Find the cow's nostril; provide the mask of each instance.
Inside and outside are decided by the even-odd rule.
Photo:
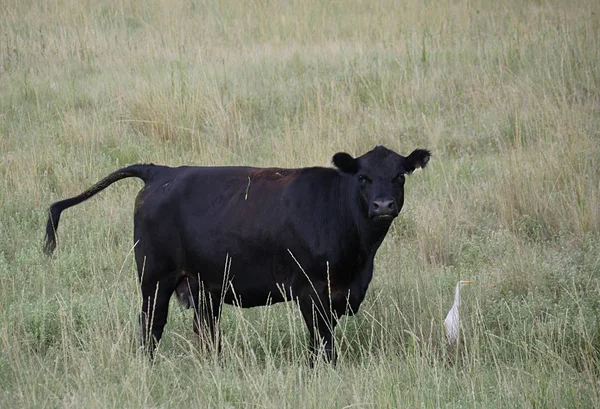
[[[388,207],[390,210],[394,210],[395,208],[395,203],[394,201],[390,201],[389,205],[388,203]]]
[[[374,210],[378,210],[380,206],[378,202],[374,202],[373,204],[373,208]]]

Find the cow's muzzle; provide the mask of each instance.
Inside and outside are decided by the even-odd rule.
[[[392,219],[398,215],[398,208],[395,199],[377,199],[372,202],[370,209],[370,218],[378,220]]]

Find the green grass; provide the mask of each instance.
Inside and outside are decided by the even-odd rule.
[[[597,1],[380,1],[182,1],[7,1],[0,10],[0,407],[336,407],[528,407],[600,407],[600,8]],[[340,356],[336,369],[322,363],[313,370],[308,367],[308,334],[294,303],[247,310],[226,306],[222,317],[223,357],[198,352],[191,326],[191,314],[174,303],[156,361],[151,364],[137,348],[137,317],[140,301],[131,249],[133,201],[140,182],[123,181],[86,203],[66,211],[61,221],[59,248],[50,260],[41,253],[47,206],[54,201],[77,194],[116,168],[136,162],[208,165],[301,166],[326,165],[338,150],[360,155],[380,143],[406,155],[417,146],[433,150],[431,165],[407,179],[405,208],[378,253],[374,278],[359,315],[343,319],[335,333]],[[463,341],[458,352],[446,347],[441,325],[459,279],[473,279],[476,284],[462,290]]]

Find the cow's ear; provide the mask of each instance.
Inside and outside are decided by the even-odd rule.
[[[333,157],[332,161],[335,166],[341,171],[345,173],[353,174],[357,173],[359,168],[357,160],[347,153],[343,152],[337,152]]]
[[[415,149],[407,158],[406,156],[406,161],[405,168],[408,173],[412,173],[416,169],[425,167],[431,158],[431,154],[429,150],[421,149]]]

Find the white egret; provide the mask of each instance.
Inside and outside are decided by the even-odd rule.
[[[472,281],[459,281],[455,289],[455,293],[454,302],[446,317],[444,321],[444,327],[447,339],[449,344],[452,345],[456,343],[458,339],[459,333],[459,314],[460,294],[460,290],[462,286],[472,284]]]

